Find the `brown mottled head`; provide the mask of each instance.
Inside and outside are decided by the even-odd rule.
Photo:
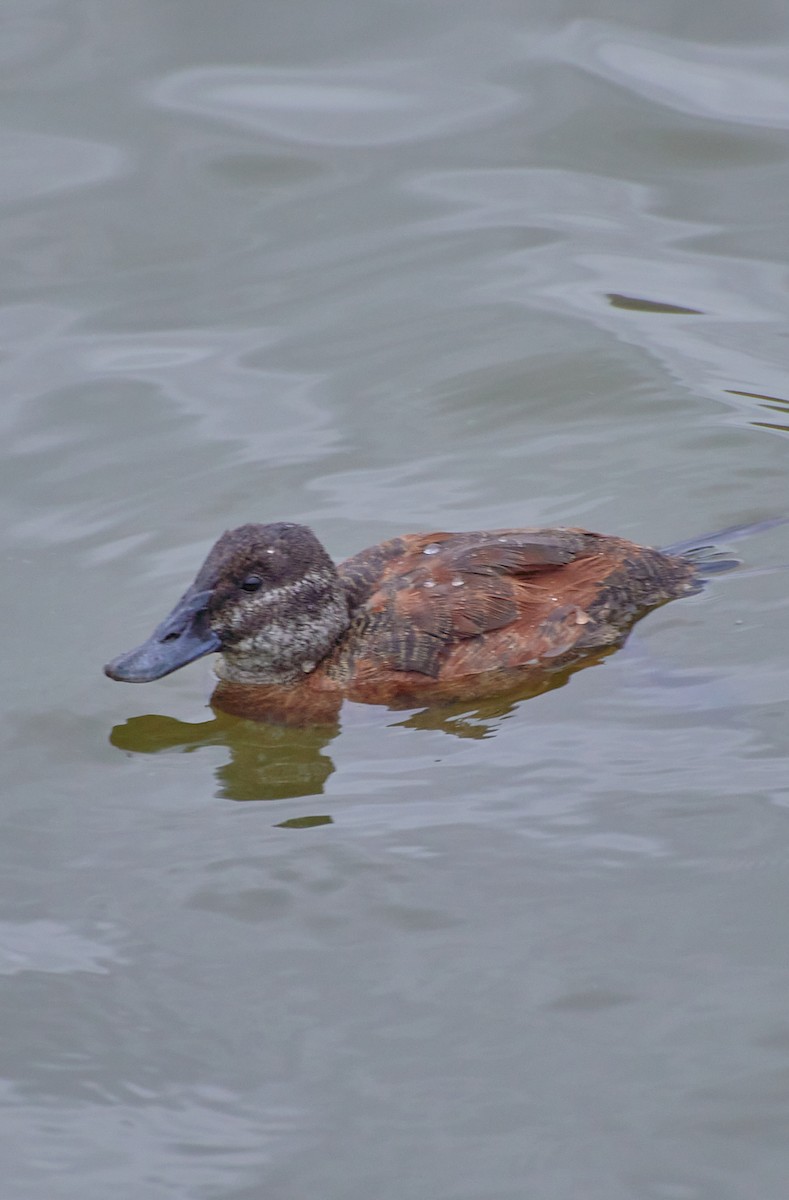
[[[212,549],[188,591],[145,643],[104,667],[110,678],[131,682],[157,679],[214,650],[222,654],[217,670],[222,678],[247,683],[289,682],[308,672],[330,651],[349,624],[348,603],[333,562],[311,530],[295,523],[249,524],[224,533]]]

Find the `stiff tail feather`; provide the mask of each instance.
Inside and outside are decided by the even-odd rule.
[[[727,528],[680,542],[661,548],[663,553],[682,556],[697,564],[704,576],[734,570],[741,566],[741,561],[727,554],[718,547],[720,543],[734,540],[771,529],[789,522],[789,516],[779,516],[758,522],[731,526]],[[755,573],[778,569],[779,568],[757,568]]]

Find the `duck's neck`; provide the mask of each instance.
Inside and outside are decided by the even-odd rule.
[[[267,593],[259,621],[254,629],[244,629],[232,644],[225,644],[216,664],[217,675],[223,681],[256,685],[293,685],[304,679],[332,650],[350,625],[348,599],[332,566],[332,578],[324,571],[315,571],[294,582]]]

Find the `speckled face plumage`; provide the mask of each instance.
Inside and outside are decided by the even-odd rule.
[[[327,653],[348,626],[348,605],[333,562],[308,528],[292,524],[245,525],[223,535],[211,551],[193,585],[199,591],[209,591],[208,622],[221,641],[222,656],[216,669],[221,678],[242,682],[284,682],[308,673]]]

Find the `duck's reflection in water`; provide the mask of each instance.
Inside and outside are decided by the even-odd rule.
[[[214,707],[212,719],[192,724],[167,716],[150,714],[131,718],[113,728],[109,741],[117,748],[131,753],[190,752],[206,747],[226,747],[229,761],[217,769],[218,797],[240,801],[278,800],[321,795],[336,766],[326,749],[340,732],[340,719],[328,724],[305,726],[284,725],[227,714]],[[533,679],[529,688],[472,704],[455,703],[408,710],[346,703],[342,718],[350,725],[362,724],[380,731],[387,726],[443,732],[460,738],[483,739],[494,736],[502,720],[511,714],[520,702],[564,685],[575,671],[600,663],[611,651],[604,651],[574,666],[548,674],[537,685]],[[294,828],[328,823],[332,818],[322,815],[305,816],[284,824]]]
[[[222,798],[243,801],[276,800],[323,794],[326,781],[335,769],[333,761],[324,751],[339,731],[339,726],[299,728],[258,723],[230,716],[215,709],[214,718],[195,724],[156,714],[135,717],[113,728],[109,741],[118,748],[133,753],[189,752],[208,747],[225,747],[229,755],[228,762],[216,769],[218,795]]]

